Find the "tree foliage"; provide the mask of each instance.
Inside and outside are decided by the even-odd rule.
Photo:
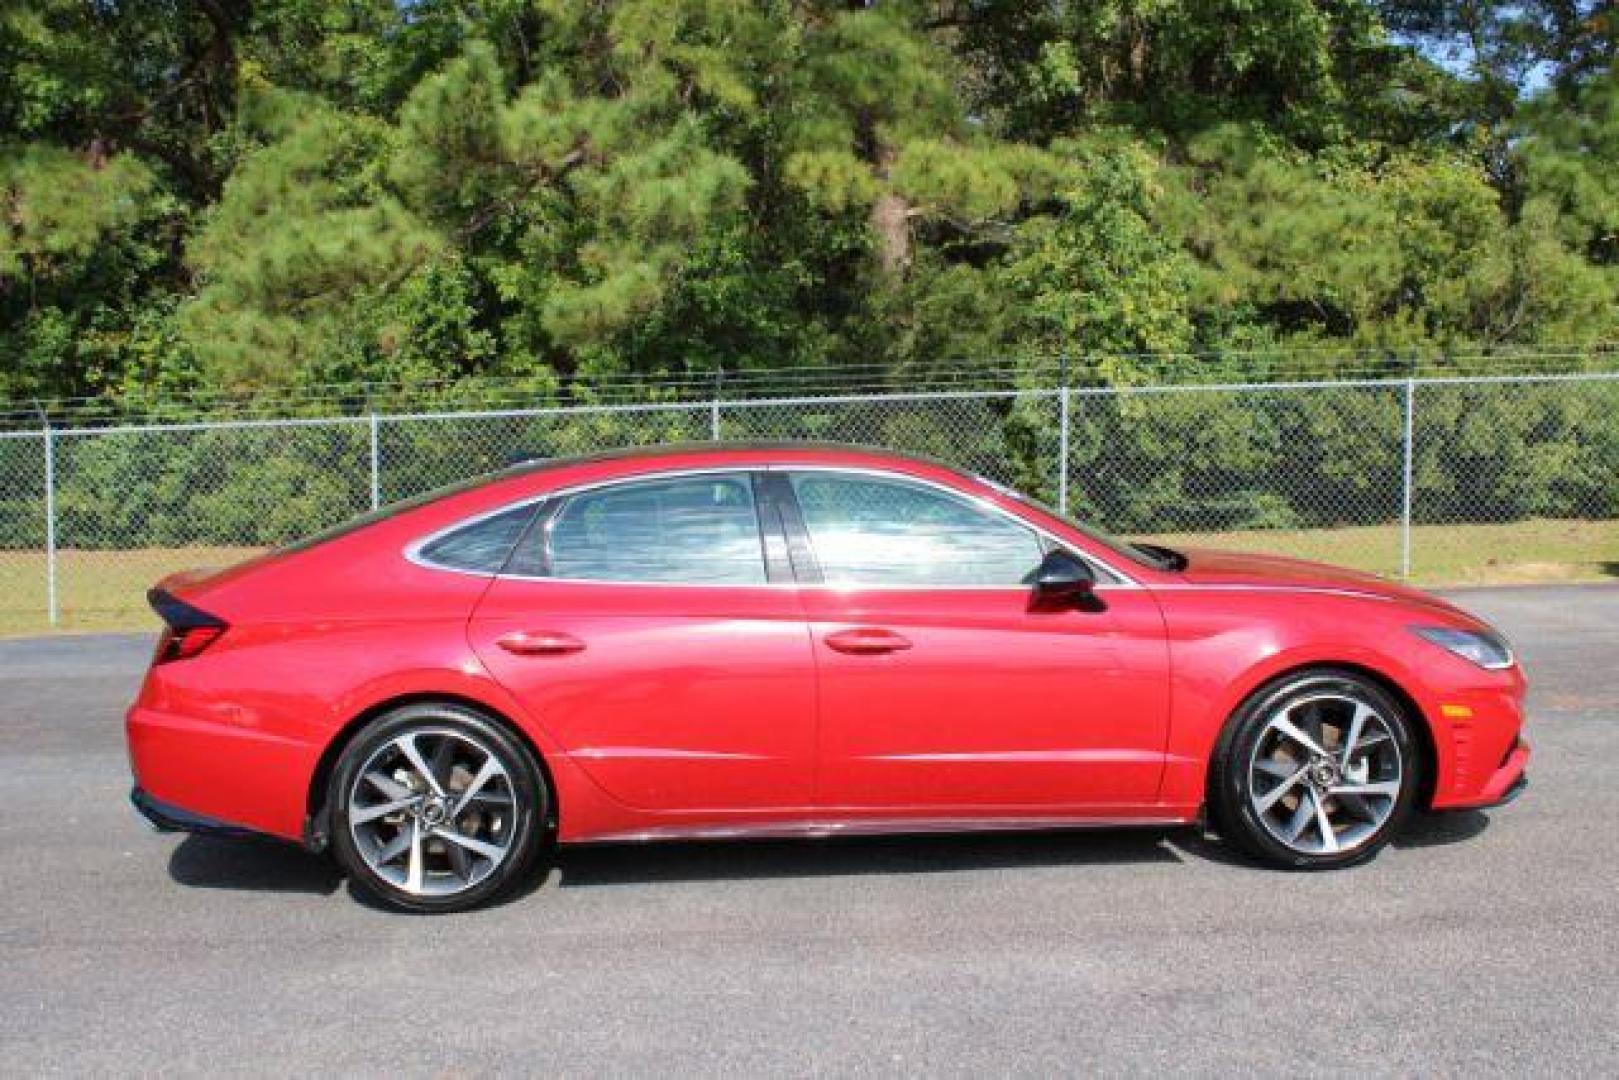
[[[781,0],[517,0],[324,3],[320,0],[28,0],[0,11],[0,397],[149,394],[178,388],[277,392],[302,385],[527,375],[564,384],[584,376],[886,363],[899,379],[947,359],[1061,352],[1098,357],[1084,378],[1130,384],[1144,355],[1300,345],[1388,349],[1609,341],[1619,330],[1619,90],[1610,4],[1464,4],[1351,0],[1140,0],[800,2]]]

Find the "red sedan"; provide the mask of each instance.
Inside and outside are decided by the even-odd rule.
[[[173,575],[150,594],[167,627],[127,724],[136,807],[159,828],[272,834],[332,852],[359,885],[402,909],[448,911],[484,902],[530,874],[552,842],[1192,823],[1204,817],[1230,842],[1264,862],[1300,869],[1339,867],[1372,856],[1417,808],[1479,807],[1505,801],[1522,789],[1529,748],[1520,736],[1525,680],[1506,641],[1486,624],[1438,598],[1371,576],[1293,560],[1129,544],[1077,524],[1007,489],[936,463],[846,446],[713,444],[531,464],[383,510],[308,541],[219,573]]]

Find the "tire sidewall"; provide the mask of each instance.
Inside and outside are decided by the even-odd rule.
[[[1383,688],[1355,673],[1331,668],[1285,676],[1258,690],[1237,710],[1228,726],[1214,770],[1216,820],[1229,839],[1268,864],[1295,870],[1334,869],[1368,861],[1398,833],[1414,810],[1424,761],[1408,710]],[[1336,854],[1298,853],[1274,837],[1254,809],[1248,796],[1248,765],[1269,716],[1287,701],[1325,691],[1341,694],[1371,706],[1387,721],[1400,755],[1402,787],[1392,812],[1374,835],[1352,851]]]
[[[385,905],[404,911],[439,913],[468,910],[493,900],[528,876],[543,843],[543,826],[549,806],[549,791],[530,751],[501,725],[474,710],[458,705],[426,703],[402,706],[383,714],[369,724],[345,747],[334,770],[328,794],[331,809],[333,853],[354,886]],[[355,846],[348,818],[349,794],[361,768],[379,748],[407,731],[444,727],[465,732],[498,754],[511,779],[515,798],[512,847],[506,860],[486,879],[469,890],[446,897],[417,896],[395,886],[374,872]]]

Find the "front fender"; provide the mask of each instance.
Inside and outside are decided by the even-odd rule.
[[[1372,597],[1303,595],[1268,591],[1249,594],[1223,590],[1172,595],[1163,603],[1171,650],[1171,718],[1168,759],[1160,798],[1172,804],[1196,804],[1204,799],[1208,764],[1227,721],[1250,695],[1275,678],[1304,668],[1332,666],[1359,668],[1392,685],[1417,706],[1418,719],[1434,737],[1441,783],[1446,780],[1451,756],[1447,753],[1448,735],[1436,697],[1425,681],[1421,656],[1406,628],[1399,603]]]

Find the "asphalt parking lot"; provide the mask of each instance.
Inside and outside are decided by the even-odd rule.
[[[0,1071],[7,1073],[529,1073],[814,1073],[1301,1072],[1400,1074],[1614,1073],[1619,1060],[1619,585],[1454,593],[1513,637],[1534,679],[1532,788],[1513,807],[1423,820],[1370,866],[1328,875],[1288,875],[1242,865],[1194,834],[1112,833],[581,849],[564,853],[542,886],[505,906],[453,918],[399,917],[356,902],[328,863],[281,844],[157,836],[141,830],[129,810],[120,718],[151,646],[144,636],[100,636],[0,642],[0,862],[7,877],[0,926]]]

